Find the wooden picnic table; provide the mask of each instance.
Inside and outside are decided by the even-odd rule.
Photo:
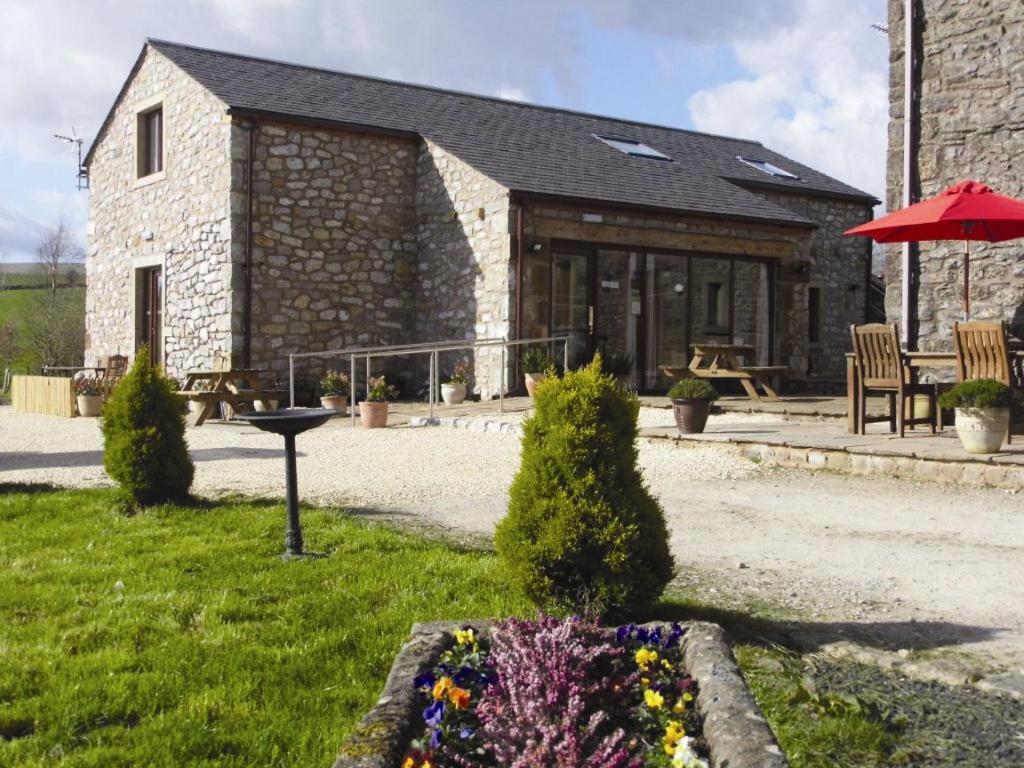
[[[784,366],[755,366],[742,364],[739,358],[753,356],[757,350],[751,345],[724,344],[718,343],[700,343],[691,345],[693,355],[688,366],[662,366],[661,371],[671,378],[737,379],[748,395],[754,401],[762,400],[755,385],[759,384],[763,388],[766,398],[773,400],[779,399],[779,395],[770,381],[771,377],[784,374],[788,368]]]
[[[956,369],[956,352],[951,351],[906,351],[903,355],[909,369],[912,381],[916,382],[919,368],[937,368]],[[849,433],[857,434],[859,430],[857,400],[859,389],[859,375],[854,354],[846,352],[847,378],[847,424]],[[1011,366],[1015,371],[1024,371],[1024,350],[1010,350]]]
[[[260,402],[267,410],[271,409],[270,399],[276,399],[280,392],[264,389],[262,376],[266,373],[261,369],[239,368],[215,371],[203,370],[194,370],[187,373],[184,386],[178,394],[188,400],[202,403],[203,407],[194,415],[193,426],[200,426],[213,415],[219,404],[225,403],[236,409],[241,403]]]

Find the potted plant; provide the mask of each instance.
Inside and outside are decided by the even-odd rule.
[[[460,404],[465,400],[467,392],[467,380],[469,372],[469,362],[464,360],[457,363],[453,368],[447,379],[441,386],[441,395],[444,402],[448,406]]]
[[[678,430],[682,434],[703,433],[710,411],[712,402],[719,397],[717,391],[706,380],[693,378],[677,381],[668,392],[668,397],[672,400],[674,414]]]
[[[554,361],[547,350],[539,347],[533,347],[524,351],[521,358],[521,364],[524,372],[525,386],[530,397],[534,396],[535,390],[540,381],[544,380],[548,374],[554,367]]]
[[[994,453],[999,451],[1008,432],[1011,409],[1016,405],[1018,397],[1010,387],[998,381],[990,379],[962,381],[941,396],[940,403],[943,408],[955,409],[956,429],[964,449],[969,453],[976,454]]]
[[[326,370],[320,382],[321,396],[320,401],[323,408],[334,410],[342,415],[346,415],[351,390],[349,377],[345,373],[331,370]]]
[[[387,383],[384,375],[376,377],[369,377],[366,399],[359,403],[361,425],[366,428],[381,428],[386,427],[388,418],[388,401],[396,397],[396,389]]]
[[[101,411],[103,400],[101,383],[97,378],[85,376],[74,380],[73,385],[76,395],[78,414],[84,417],[98,417]]]

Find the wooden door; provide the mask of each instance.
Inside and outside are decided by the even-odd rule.
[[[141,297],[141,324],[139,346],[143,344],[148,346],[151,365],[157,366],[162,364],[162,308],[163,276],[161,267],[152,267],[140,271]]]

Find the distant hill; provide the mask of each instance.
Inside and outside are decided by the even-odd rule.
[[[38,264],[31,262],[11,262],[7,263],[0,263],[0,289],[9,288],[17,288],[41,286],[45,285],[45,279]],[[61,266],[59,277],[61,284],[84,285],[85,275],[85,265],[80,263]]]

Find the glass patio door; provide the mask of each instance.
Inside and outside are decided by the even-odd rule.
[[[642,254],[621,251],[600,249],[597,253],[596,305],[592,344],[593,351],[601,353],[607,370],[618,376],[630,387],[638,387],[637,372],[638,350],[637,327],[642,311],[641,282],[642,268]]]
[[[670,382],[660,373],[660,366],[686,366],[689,361],[688,304],[689,298],[688,269],[688,258],[679,255],[647,254],[645,285],[646,308],[644,330],[645,362],[645,388],[666,388]]]
[[[569,367],[575,368],[589,360],[591,353],[590,337],[594,320],[594,307],[591,300],[592,278],[590,253],[556,252],[552,256],[551,287],[552,292],[551,311],[551,331],[553,336],[567,335],[571,337],[569,348]]]

